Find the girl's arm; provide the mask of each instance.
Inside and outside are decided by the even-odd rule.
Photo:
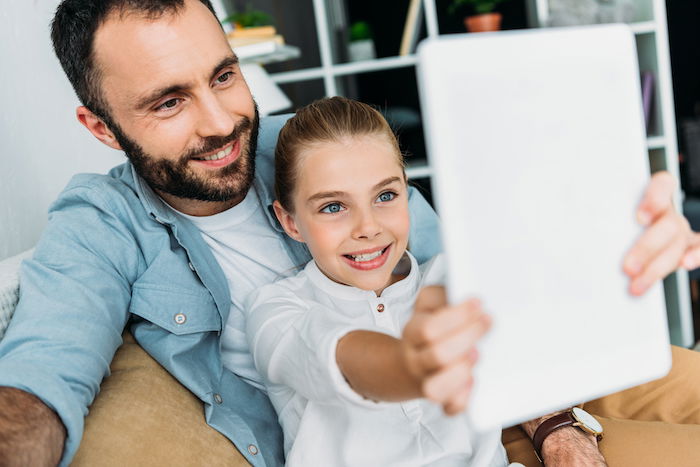
[[[413,316],[404,329],[401,340],[381,333],[360,330],[350,332],[340,339],[337,346],[336,359],[341,372],[353,390],[366,398],[379,401],[399,401],[424,397],[441,404],[447,413],[457,413],[466,407],[472,383],[472,368],[477,358],[475,344],[490,327],[490,319],[482,312],[478,300],[470,300],[455,306],[447,306],[443,287],[426,287],[421,292],[416,302]]]

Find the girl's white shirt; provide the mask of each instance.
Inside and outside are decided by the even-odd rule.
[[[288,466],[458,466],[470,465],[477,467],[507,465],[506,454],[500,440],[500,430],[478,434],[472,429],[468,415],[464,413],[451,417],[445,416],[440,406],[423,399],[396,403],[375,402],[363,398],[349,386],[337,366],[335,356],[337,341],[353,330],[371,330],[398,337],[411,315],[418,291],[424,286],[444,283],[444,257],[438,256],[419,267],[414,257],[408,252],[396,268],[408,276],[386,288],[381,295],[337,283],[327,278],[312,260],[298,275],[263,287],[249,296],[246,308],[246,332],[255,364],[264,381],[282,427]]]

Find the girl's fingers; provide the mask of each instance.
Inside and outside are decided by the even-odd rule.
[[[423,366],[427,371],[436,370],[440,368],[448,366],[468,358],[474,358],[476,344],[491,327],[491,318],[480,312],[471,315],[471,319],[459,327],[452,328],[452,333],[444,335],[442,339],[433,342],[425,346],[418,352],[418,356]]]
[[[686,251],[682,260],[682,266],[688,270],[692,270],[700,267],[700,234],[696,233],[691,233],[690,245]]]
[[[446,404],[450,401],[468,385],[472,377],[472,363],[465,359],[464,360],[445,368],[426,379],[422,387],[424,395],[426,398],[440,404]]]
[[[466,385],[459,390],[453,397],[443,404],[443,411],[448,415],[454,415],[467,409],[473,384],[473,378],[470,378]]]
[[[654,222],[642,235],[627,254],[623,262],[623,269],[625,273],[634,279],[648,269],[650,264],[659,256],[667,256],[671,259],[665,261],[673,263],[668,271],[663,272],[655,279],[659,279],[678,267],[687,244],[690,231],[687,221],[675,211],[669,211]]]
[[[481,312],[481,306],[479,300],[473,299],[451,307],[443,307],[436,309],[423,308],[425,301],[422,305],[417,303],[414,309],[414,313],[411,319],[407,324],[403,332],[404,339],[410,342],[417,347],[421,347],[445,338],[445,336],[453,334],[457,330],[461,329],[475,319]]]
[[[629,290],[632,295],[639,296],[646,292],[653,284],[679,267],[679,260],[683,255],[686,248],[684,242],[673,242],[659,254],[648,263],[643,271],[632,279]]]
[[[669,172],[661,171],[653,175],[640,203],[637,212],[637,218],[641,224],[647,226],[651,224],[655,219],[664,214],[667,210],[672,209],[672,200],[676,185],[676,180]]]

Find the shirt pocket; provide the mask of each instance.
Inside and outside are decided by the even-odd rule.
[[[133,285],[130,312],[164,329],[173,334],[178,335],[207,332],[220,332],[222,328],[222,321],[212,297],[208,292],[191,291],[160,286],[146,285]]]

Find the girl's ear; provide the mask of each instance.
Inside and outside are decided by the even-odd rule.
[[[281,225],[287,234],[293,239],[300,242],[304,243],[304,240],[300,234],[295,221],[292,215],[282,207],[281,203],[277,199],[273,203],[273,208],[276,216]]]

